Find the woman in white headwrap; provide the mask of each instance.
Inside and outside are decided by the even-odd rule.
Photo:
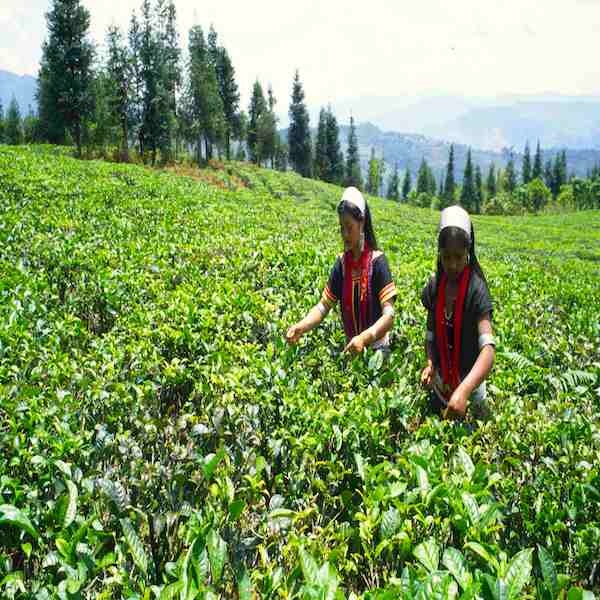
[[[437,271],[422,291],[422,303],[428,311],[426,340],[427,364],[421,375],[422,384],[432,390],[432,404],[446,416],[465,416],[468,406],[475,417],[486,417],[487,411],[485,381],[492,367],[495,355],[495,343],[492,331],[492,301],[485,277],[476,256],[474,231],[468,213],[459,206],[451,206],[441,212],[438,240]]]
[[[346,345],[344,351],[359,353],[367,346],[387,351],[389,344],[389,332],[393,324],[394,312],[393,303],[397,292],[384,253],[378,250],[368,205],[360,191],[354,187],[348,187],[344,192],[338,208],[341,235],[344,245],[344,253],[338,256],[320,301],[303,319],[289,328],[286,337],[289,343],[296,343],[302,335],[316,327],[336,303],[340,300],[342,321],[346,335]]]

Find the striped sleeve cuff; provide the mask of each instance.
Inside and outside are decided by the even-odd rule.
[[[321,301],[327,308],[332,309],[338,299],[335,296],[331,291],[328,284],[324,289],[321,299]]]
[[[380,291],[379,296],[380,303],[382,304],[397,295],[397,291],[394,282],[391,282],[387,285]]]

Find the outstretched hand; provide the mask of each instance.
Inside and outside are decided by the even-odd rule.
[[[286,334],[286,341],[290,344],[294,344],[298,342],[303,333],[301,327],[297,324],[293,324],[295,325],[290,326]]]
[[[448,403],[448,405],[444,413],[444,418],[455,418],[459,417],[464,418],[466,414],[468,395],[462,385],[459,385],[454,391]]]
[[[344,353],[349,352],[355,354],[361,353],[365,347],[365,343],[361,335],[358,335],[353,337],[343,350]]]

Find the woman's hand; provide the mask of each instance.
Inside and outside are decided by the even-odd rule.
[[[465,417],[469,395],[466,389],[463,385],[459,385],[452,394],[445,412],[444,416],[452,418],[458,416]]]
[[[434,368],[430,360],[427,366],[423,370],[421,376],[421,385],[426,388],[432,388],[432,383],[434,372]]]
[[[353,337],[343,350],[343,352],[350,352],[356,354],[361,353],[367,344],[362,333],[358,335]]]
[[[286,334],[286,341],[290,344],[296,344],[304,332],[302,328],[298,322],[289,328]]]

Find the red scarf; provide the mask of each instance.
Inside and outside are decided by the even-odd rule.
[[[456,389],[460,383],[460,373],[459,368],[461,344],[461,336],[464,302],[470,279],[471,268],[466,266],[459,278],[458,289],[454,313],[454,340],[452,357],[450,361],[447,332],[444,320],[444,314],[446,295],[447,274],[443,272],[438,290],[435,319],[435,331],[436,345],[440,357],[442,378],[444,385],[449,385],[452,390]]]
[[[342,300],[342,308],[344,328],[348,341],[358,334],[366,327],[368,298],[368,283],[372,253],[369,248],[367,243],[365,242],[363,250],[358,260],[354,261],[351,250],[344,253],[344,278]],[[353,318],[353,270],[360,270],[360,288],[359,311],[359,320],[356,324],[355,329]]]

